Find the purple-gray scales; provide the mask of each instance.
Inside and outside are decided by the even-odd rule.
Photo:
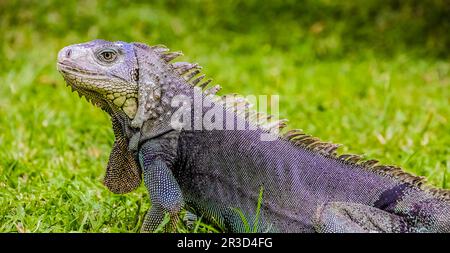
[[[143,179],[152,203],[143,223],[142,232],[154,231],[168,213],[170,220],[164,229],[174,231],[182,209],[187,210],[191,217],[199,216],[231,232],[450,232],[450,191],[427,186],[423,178],[411,175],[396,166],[381,165],[375,160],[366,160],[357,155],[339,155],[335,152],[339,145],[324,142],[299,130],[286,130],[284,120],[276,120],[260,112],[253,111],[249,102],[240,96],[218,96],[219,86],[210,86],[210,80],[205,81],[198,65],[185,62],[170,62],[182,53],[170,52],[165,46],[148,46],[144,44],[97,40],[65,47],[59,52],[57,66],[69,86],[111,116],[115,139],[107,167],[104,185],[114,193],[127,193],[137,188]]]

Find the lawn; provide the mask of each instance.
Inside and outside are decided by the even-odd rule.
[[[110,40],[137,41],[153,44],[164,44],[173,50],[181,50],[186,55],[180,60],[197,62],[204,67],[204,72],[223,87],[222,93],[280,95],[280,116],[289,119],[289,128],[299,128],[323,140],[344,144],[340,151],[359,154],[403,167],[406,171],[427,177],[429,182],[437,187],[450,188],[450,72],[448,27],[449,7],[442,0],[419,5],[406,1],[406,5],[378,8],[378,1],[369,1],[363,6],[348,1],[338,4],[324,1],[307,1],[302,5],[295,5],[293,1],[266,4],[259,7],[257,1],[155,1],[150,4],[128,2],[64,1],[46,1],[38,5],[17,1],[0,1],[0,232],[137,232],[151,203],[143,186],[134,192],[124,195],[112,194],[101,184],[113,139],[113,135],[108,115],[71,92],[55,68],[57,51],[64,46],[99,38]],[[195,232],[221,231],[201,223]],[[180,223],[179,232],[194,231]]]

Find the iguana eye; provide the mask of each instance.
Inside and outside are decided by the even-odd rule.
[[[113,62],[117,57],[117,52],[113,50],[109,49],[107,49],[100,51],[98,54],[98,58],[103,61],[109,63]]]

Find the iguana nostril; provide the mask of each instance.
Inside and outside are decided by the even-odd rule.
[[[70,58],[71,54],[72,54],[72,50],[71,49],[67,49],[65,54],[66,58]]]

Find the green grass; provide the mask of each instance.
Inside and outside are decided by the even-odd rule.
[[[433,30],[420,22],[429,19],[409,18],[407,9],[396,14],[385,9],[376,20],[385,25],[380,28],[370,26],[371,15],[332,20],[314,9],[314,4],[307,1],[312,13],[297,17],[288,7],[274,6],[260,9],[234,1],[220,3],[191,1],[187,3],[157,1],[152,5],[87,1],[78,6],[75,1],[46,2],[38,6],[11,1],[1,1],[0,9],[0,232],[137,232],[150,202],[143,185],[137,191],[122,196],[110,193],[101,183],[113,140],[112,129],[107,115],[69,91],[55,68],[56,53],[64,46],[97,38],[163,44],[186,53],[182,60],[200,62],[206,73],[223,86],[223,93],[236,92],[243,94],[279,94],[281,116],[289,119],[289,125],[325,140],[344,144],[343,152],[362,153],[386,163],[399,165],[414,174],[426,176],[434,186],[450,188],[450,107],[450,67],[447,41],[437,28]],[[181,223],[178,231],[215,232],[215,228],[201,222],[188,229]],[[351,10],[324,1],[318,1],[327,10]],[[408,28],[408,19],[412,27],[406,32],[397,30],[396,23]],[[410,43],[411,34],[418,33],[417,40]]]

